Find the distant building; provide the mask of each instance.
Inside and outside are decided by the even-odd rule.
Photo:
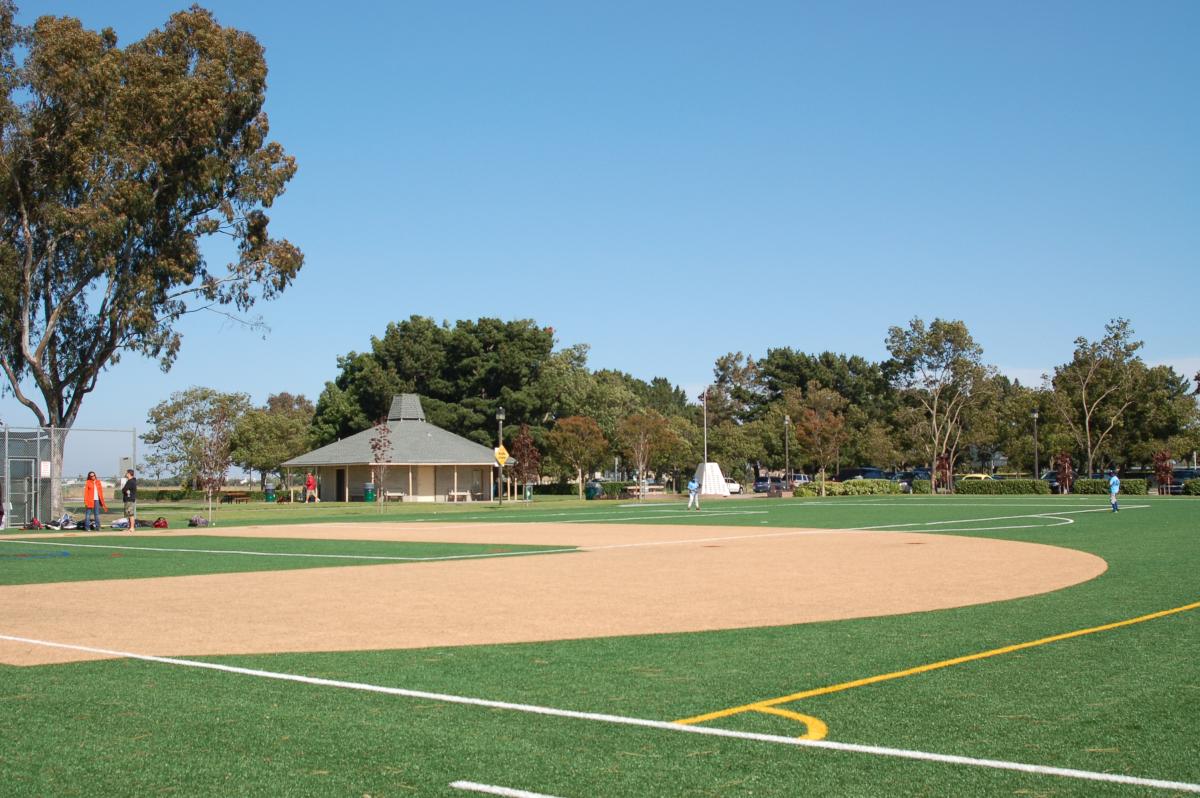
[[[390,436],[390,455],[387,459],[383,484],[376,486],[377,495],[392,500],[435,502],[453,500],[490,501],[493,497],[493,482],[496,465],[493,450],[427,422],[419,397],[415,393],[394,396],[387,420]],[[372,428],[286,461],[282,465],[290,471],[313,472],[318,480],[318,493],[322,501],[358,501],[364,498],[366,483],[376,483],[378,472],[370,442],[378,433]]]

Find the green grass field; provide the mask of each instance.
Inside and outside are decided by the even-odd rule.
[[[358,541],[306,540],[201,536],[143,537],[81,533],[79,537],[49,539],[11,538],[0,541],[0,585],[196,575],[411,562],[554,553],[552,549],[534,546]],[[574,550],[570,547],[555,547],[563,553]]]
[[[6,795],[469,795],[450,784],[462,780],[552,796],[1037,795],[1174,795],[1200,791],[1200,608],[1182,609],[1200,602],[1200,499],[1127,498],[1120,514],[1105,513],[1104,497],[892,497],[714,502],[689,517],[678,505],[559,501],[496,508],[396,506],[385,520],[558,521],[890,529],[1004,538],[1082,549],[1106,559],[1110,569],[1096,579],[1061,591],[1010,601],[899,616],[769,628],[481,647],[203,658],[204,663],[423,693],[398,694],[133,659],[25,668],[0,666],[0,789]],[[1172,610],[1177,612],[1141,622],[781,704],[780,708],[822,719],[833,743],[881,747],[890,751],[830,750],[781,743],[805,730],[796,720],[759,713],[736,713],[701,726],[764,735],[763,739],[710,736],[653,727],[453,702],[436,694],[651,721],[673,721]],[[895,749],[1178,782],[1167,786],[1116,784],[1057,774],[897,757]],[[344,506],[232,509],[222,525],[379,518]],[[204,554],[122,551],[121,568],[146,557],[145,575],[207,573]],[[13,572],[61,565],[50,559],[0,559],[0,584],[22,582]],[[200,538],[148,538],[148,545],[230,549],[230,539]],[[435,550],[417,545],[362,543],[352,553]],[[329,555],[316,541],[258,541],[253,543]]]

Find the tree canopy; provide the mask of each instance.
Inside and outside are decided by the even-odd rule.
[[[296,171],[295,161],[269,137],[264,110],[267,70],[261,44],[249,33],[219,25],[211,13],[198,7],[172,15],[165,25],[121,49],[113,30],[90,31],[74,18],[43,16],[27,29],[16,26],[12,0],[0,0],[0,199],[0,232],[6,244],[0,250],[0,361],[9,391],[44,424],[69,429],[102,372],[127,352],[155,358],[168,370],[183,343],[175,323],[185,314],[207,309],[239,314],[287,289],[302,266],[302,253],[288,241],[271,237],[267,212]],[[222,267],[207,262],[200,242],[218,233],[233,241],[235,257]]]

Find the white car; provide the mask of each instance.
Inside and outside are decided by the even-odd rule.
[[[725,481],[726,485],[730,494],[740,494],[743,492],[743,488],[741,484],[732,478],[726,476]]]

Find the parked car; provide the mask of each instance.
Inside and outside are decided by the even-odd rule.
[[[1041,479],[1047,483],[1052,494],[1058,494],[1059,492],[1058,476],[1056,471],[1051,470],[1043,472]]]
[[[783,481],[781,477],[757,477],[753,483],[753,493],[765,493],[771,491],[783,491]]]
[[[888,477],[884,470],[873,467],[860,467],[856,468],[849,468],[838,471],[834,481],[842,482],[850,480],[869,479],[887,479]]]
[[[725,477],[725,482],[730,494],[739,494],[743,493],[743,486],[733,478],[729,477]]]
[[[891,481],[898,483],[902,492],[907,493],[912,493],[912,485],[915,480],[931,480],[931,474],[928,470],[920,469],[915,469],[911,471],[898,472],[891,477]]]
[[[793,473],[791,479],[792,489],[799,488],[812,483],[812,479],[809,475],[802,473]]]
[[[1182,495],[1184,483],[1194,479],[1200,479],[1200,470],[1185,468],[1175,468],[1172,473],[1172,481],[1167,492],[1170,495]],[[1157,492],[1157,483],[1155,483],[1155,489]]]
[[[956,480],[963,481],[971,481],[992,480],[993,478],[990,474],[980,473],[972,473],[958,476],[957,475]]]

